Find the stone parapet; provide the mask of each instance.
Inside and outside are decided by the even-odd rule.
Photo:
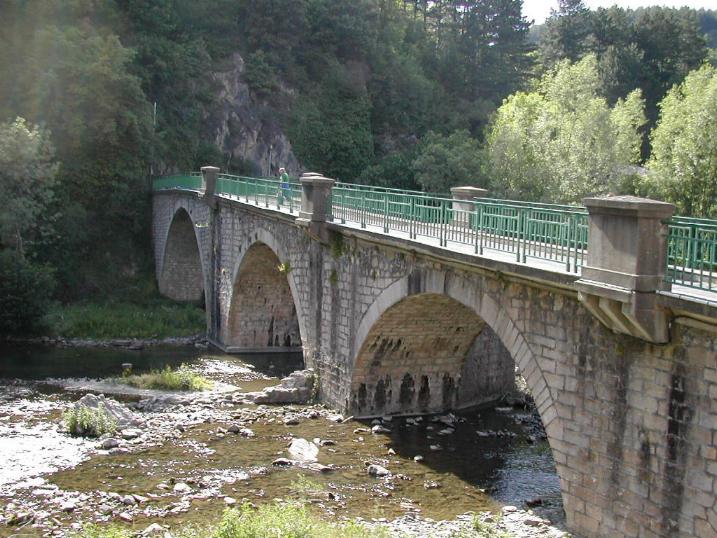
[[[675,206],[664,202],[630,196],[587,198],[583,202],[589,211],[589,240],[586,264],[582,268],[582,278],[576,283],[581,301],[600,321],[613,330],[656,343],[663,343],[669,341],[668,326],[668,313],[659,304],[657,291],[670,290],[670,284],[664,279],[667,244],[667,225],[663,222],[674,214]]]

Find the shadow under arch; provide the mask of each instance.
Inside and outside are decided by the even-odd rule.
[[[199,239],[195,224],[189,212],[184,207],[180,207],[174,212],[164,244],[164,251],[162,257],[162,265],[158,282],[160,294],[177,301],[207,304],[206,291],[206,274],[199,247]]]
[[[252,240],[240,246],[240,255],[237,260],[232,274],[231,295],[223,330],[223,339],[227,350],[231,352],[244,351],[301,351],[305,336],[303,313],[295,279],[292,273],[289,256],[269,232],[258,230],[252,234]]]
[[[346,406],[350,412],[357,412],[355,405],[361,402],[359,390],[363,381],[356,376],[365,376],[371,365],[360,364],[368,358],[370,348],[374,345],[373,353],[381,349],[371,337],[373,332],[387,313],[391,314],[399,303],[415,297],[443,297],[437,302],[442,312],[446,311],[445,305],[453,305],[459,316],[452,315],[452,320],[464,314],[473,324],[486,326],[493,331],[525,379],[534,398],[551,446],[562,434],[562,423],[557,418],[553,396],[536,359],[524,336],[504,307],[483,289],[476,279],[463,278],[453,273],[425,268],[414,272],[390,284],[374,301],[363,316],[358,328],[351,359],[352,376]],[[411,361],[396,368],[401,376],[405,368],[411,368]],[[400,402],[400,384],[392,395]],[[398,316],[405,319],[412,311],[406,308],[407,314]],[[432,408],[427,412],[437,412],[444,409]],[[482,330],[473,328],[473,332],[478,336]],[[430,331],[430,325],[425,325],[423,330]],[[459,345],[465,347],[465,339]],[[417,327],[415,332],[420,333],[421,329]],[[420,383],[417,390],[420,395]],[[428,322],[434,321],[429,317]]]

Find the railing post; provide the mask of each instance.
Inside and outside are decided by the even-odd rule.
[[[328,240],[328,230],[325,224],[332,219],[331,212],[331,193],[335,180],[316,173],[306,173],[301,176],[300,181],[302,187],[301,208],[296,222],[300,225],[306,226],[310,234],[324,242]]]
[[[218,174],[220,169],[214,166],[205,166],[201,167],[203,187],[203,193],[202,197],[210,206],[214,207],[215,203],[216,185]]]
[[[477,198],[485,198],[488,193],[487,189],[470,186],[462,186],[458,187],[453,187],[450,189],[453,201],[452,203],[453,215],[453,223],[459,225],[470,226],[470,217],[469,213],[473,210],[474,206],[473,201]]]
[[[665,258],[667,254],[667,225],[663,222],[674,214],[675,206],[667,203],[630,196],[617,196],[600,198],[586,198],[584,203],[589,213],[589,237],[587,249],[587,259],[582,268],[581,279],[576,282],[580,299],[597,318],[611,329],[655,343],[669,342],[668,323],[668,313],[659,303],[658,291],[671,289],[671,284],[665,280]]]

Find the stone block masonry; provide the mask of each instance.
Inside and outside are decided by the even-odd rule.
[[[197,266],[207,295],[209,336],[221,346],[302,344],[306,365],[318,373],[320,399],[343,412],[369,415],[439,411],[498,396],[510,386],[515,365],[526,379],[544,423],[560,479],[567,524],[576,537],[717,537],[717,339],[709,308],[700,306],[700,322],[684,318],[692,307],[681,301],[669,326],[669,343],[657,344],[609,330],[579,301],[573,278],[434,249],[411,242],[327,223],[325,238],[310,234],[290,215],[221,198],[212,211],[196,194],[176,191],[154,195],[154,236],[158,278],[164,294],[187,298],[197,296]],[[191,272],[181,263],[199,257]],[[188,247],[191,229],[197,245]]]

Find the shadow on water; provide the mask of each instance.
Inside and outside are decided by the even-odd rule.
[[[57,348],[35,345],[0,345],[0,378],[11,378],[29,380],[41,380],[49,378],[95,378],[100,379],[120,375],[123,363],[132,363],[133,373],[143,373],[168,367],[176,368],[183,364],[193,365],[198,363],[203,359],[213,359],[217,362],[240,365],[245,369],[248,366],[258,373],[268,377],[283,377],[295,370],[303,367],[302,353],[226,355],[215,349],[205,350],[181,347],[158,347],[138,351],[122,349],[92,348]]]

